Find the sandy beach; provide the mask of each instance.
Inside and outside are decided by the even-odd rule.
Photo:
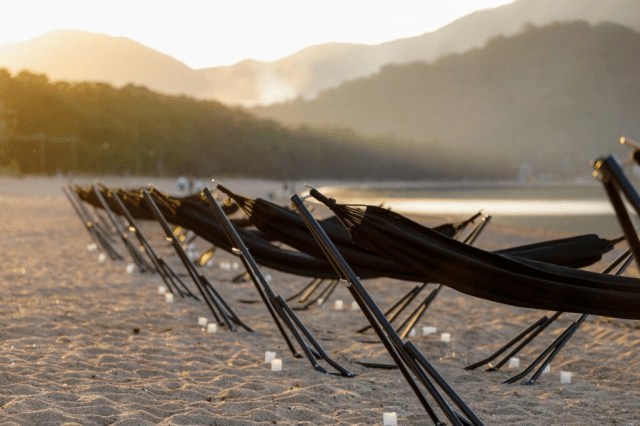
[[[398,371],[366,369],[355,361],[390,363],[390,358],[371,333],[363,335],[354,332],[367,323],[362,313],[349,309],[352,300],[346,288],[338,288],[327,305],[299,312],[300,317],[335,360],[357,375],[353,378],[323,375],[313,370],[306,359],[293,359],[263,305],[239,302],[260,299],[251,283],[234,284],[229,281],[240,272],[222,270],[219,263],[239,261],[232,254],[217,252],[212,266],[201,270],[254,332],[233,332],[221,327],[214,335],[198,325],[198,318],[209,314],[206,305],[192,299],[178,299],[170,304],[156,291],[162,283],[160,276],[126,272],[127,262],[98,261],[99,252],[86,250],[92,241],[59,188],[67,182],[51,178],[0,178],[0,202],[3,262],[0,271],[0,425],[334,425],[381,424],[384,412],[397,412],[399,425],[430,425],[430,419]],[[579,315],[565,314],[519,355],[521,367],[493,372],[463,370],[464,365],[481,360],[540,317],[543,312],[495,304],[445,288],[418,325],[416,337],[410,339],[487,425],[640,425],[640,322],[590,316],[534,386],[500,385],[533,359]],[[556,237],[551,231],[524,229],[491,223],[476,245],[491,250]],[[363,282],[381,308],[386,308],[415,284],[386,279]],[[229,179],[223,183],[236,192],[255,198],[280,189],[274,182]],[[310,280],[263,268],[263,273],[271,275],[274,290],[285,297],[296,292]],[[142,224],[153,246],[177,271],[184,272],[156,223]],[[275,351],[283,361],[282,371],[272,372],[264,360],[264,351]],[[107,185],[136,187],[150,179],[101,179]],[[175,192],[174,180],[152,180],[158,187]],[[591,270],[599,270],[625,248],[619,247]],[[560,371],[572,372],[572,383],[560,384]],[[435,326],[439,333],[423,337],[422,326]],[[342,299],[347,309],[339,311],[333,309],[333,300]],[[440,342],[440,332],[451,333],[451,343]],[[196,239],[196,250],[206,250],[209,244]],[[639,276],[635,263],[626,274]],[[420,219],[426,224],[434,224],[443,219]]]

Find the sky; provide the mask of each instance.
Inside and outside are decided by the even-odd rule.
[[[194,69],[233,64],[245,59],[272,61],[289,55],[308,46],[330,42],[344,42],[374,44],[433,31],[458,18],[477,10],[498,6],[512,2],[512,0],[288,0],[193,0],[165,1],[112,0],[108,1],[62,0],[44,2],[40,0],[19,0],[3,3],[0,30],[0,44],[22,41],[56,30],[82,30],[120,37],[126,37],[180,60]]]

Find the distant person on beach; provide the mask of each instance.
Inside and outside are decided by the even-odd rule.
[[[187,186],[187,179],[183,176],[179,176],[176,183],[177,190],[181,192],[185,190]]]

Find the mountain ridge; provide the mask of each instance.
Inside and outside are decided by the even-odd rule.
[[[640,33],[615,23],[602,23],[594,26],[584,21],[557,23],[543,27],[529,26],[516,36],[492,38],[484,47],[446,56],[430,64],[422,63],[386,65],[378,74],[344,83],[337,88],[324,91],[311,102],[300,99],[287,103],[252,109],[259,117],[273,119],[290,126],[298,125],[347,127],[364,136],[386,135],[417,140],[437,140],[447,146],[456,147],[460,155],[484,153],[487,157],[507,159],[514,164],[529,163],[539,172],[572,175],[585,172],[592,157],[610,150],[622,133],[636,139],[640,134],[637,99],[640,95],[640,84],[633,70],[640,66]]]
[[[170,94],[184,94],[202,99],[214,99],[230,105],[264,105],[301,97],[308,99],[314,98],[323,90],[336,87],[347,81],[376,74],[385,64],[421,61],[430,62],[445,54],[458,53],[483,45],[491,36],[516,34],[528,21],[539,26],[555,20],[569,20],[584,19],[590,22],[612,21],[640,30],[640,3],[633,0],[614,0],[603,2],[576,0],[561,2],[546,0],[517,0],[510,4],[474,12],[458,19],[435,31],[374,45],[347,43],[327,43],[308,47],[278,60],[269,62],[247,60],[228,66],[194,69],[168,56],[149,48],[144,51],[134,49],[134,55],[125,40],[144,46],[127,38],[112,38],[113,48],[102,44],[100,48],[88,49],[86,39],[69,40],[57,49],[55,57],[45,48],[34,50],[28,59],[24,53],[25,45],[37,45],[39,38],[12,45],[10,53],[6,46],[0,46],[0,67],[5,67],[15,72],[25,68],[47,74],[53,79],[89,81],[102,81],[118,86],[130,83]],[[98,53],[109,51],[123,55],[105,63]],[[71,65],[77,69],[84,72],[71,70]],[[104,64],[101,70],[97,64]]]

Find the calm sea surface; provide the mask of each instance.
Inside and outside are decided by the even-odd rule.
[[[442,215],[465,218],[481,210],[492,217],[492,222],[532,228],[543,228],[570,234],[596,233],[604,237],[614,237],[622,234],[612,208],[602,187],[594,184],[545,184],[489,183],[472,184],[458,183],[396,183],[392,185],[369,185],[358,187],[327,188],[327,194],[343,203],[382,204],[400,213],[428,215]]]

